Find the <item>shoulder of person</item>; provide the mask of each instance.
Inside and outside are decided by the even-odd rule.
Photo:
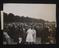
[[[27,32],[31,30],[29,29],[28,29]]]
[[[36,31],[35,28],[34,31]]]

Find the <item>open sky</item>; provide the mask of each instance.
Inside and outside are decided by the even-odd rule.
[[[56,4],[27,4],[15,3],[4,3],[3,7],[3,11],[7,13],[12,13],[16,15],[23,16],[28,17],[26,16],[33,18],[42,19],[50,21],[56,21]]]

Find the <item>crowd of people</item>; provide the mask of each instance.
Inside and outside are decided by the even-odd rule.
[[[36,44],[37,38],[41,38],[41,44],[55,44],[56,42],[56,37],[55,39],[56,33],[56,31],[52,31],[51,27],[50,29],[48,25],[48,27],[44,27],[40,29],[39,27],[40,27],[39,25],[38,29],[35,24],[31,24],[29,25],[22,23],[15,24],[14,22],[13,24],[11,23],[9,24],[4,24],[4,28],[3,37],[3,43],[6,44],[21,44],[19,43],[28,44]],[[40,44],[39,42],[38,44]]]

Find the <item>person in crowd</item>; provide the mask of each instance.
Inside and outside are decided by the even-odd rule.
[[[7,32],[3,32],[4,38],[6,40],[6,44],[11,44],[11,39]]]
[[[50,27],[49,29],[49,37],[48,35],[49,42],[50,44],[54,44],[55,42],[55,31],[53,31]]]
[[[40,26],[37,28],[36,26],[38,25],[35,25],[36,35],[37,39],[36,37],[36,43],[42,44],[41,43],[41,36],[42,28],[39,28]]]
[[[36,29],[35,31],[34,27],[30,26],[28,30],[27,29],[27,33],[26,42],[32,44],[30,43],[35,43],[36,41]]]
[[[8,35],[9,33],[10,36],[14,41],[15,42],[19,41],[18,40],[16,32],[17,33],[16,29],[17,30],[14,24],[13,23],[11,27],[9,27]]]
[[[21,29],[23,29],[22,40],[23,44],[24,43],[26,42],[26,31],[24,27]]]
[[[46,27],[42,30],[41,35],[41,42],[42,44],[46,44],[48,41],[48,28]]]
[[[18,40],[19,38],[19,43],[23,43],[23,28],[21,24],[19,27],[19,37]]]

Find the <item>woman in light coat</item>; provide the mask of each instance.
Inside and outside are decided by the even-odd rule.
[[[31,27],[27,30],[27,34],[26,41],[28,43],[35,43],[36,41],[36,30],[32,27]]]

